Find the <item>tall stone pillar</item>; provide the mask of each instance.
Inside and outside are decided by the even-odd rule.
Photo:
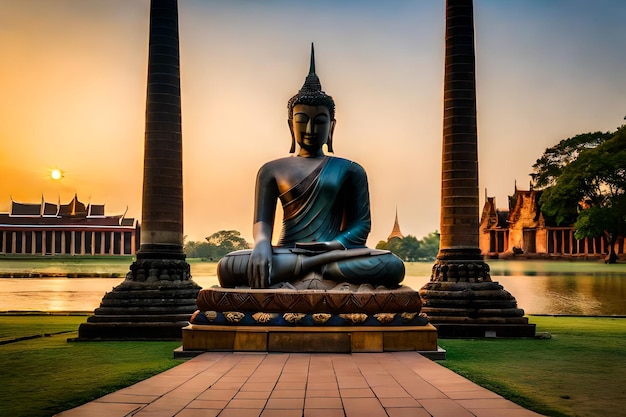
[[[136,254],[136,261],[132,264],[124,282],[105,295],[100,306],[88,321],[80,326],[78,339],[181,339],[182,328],[196,309],[195,301],[200,288],[192,279],[183,249],[183,199],[181,114],[178,9],[177,0],[151,0],[148,69],[142,205],[142,227],[140,247]]]
[[[523,337],[534,335],[534,325],[529,325],[514,297],[496,282],[492,282],[488,266],[483,260],[479,246],[479,204],[475,64],[473,4],[472,0],[446,0],[444,103],[441,186],[440,249],[432,271],[431,280],[419,290],[423,301],[422,311],[429,316],[429,321],[437,327],[440,337],[475,337],[488,336]]]

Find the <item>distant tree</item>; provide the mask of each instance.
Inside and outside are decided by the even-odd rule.
[[[414,236],[408,235],[403,238],[396,237],[387,242],[385,241],[379,241],[375,249],[389,250],[405,262],[428,261],[435,259],[439,248],[439,233],[436,231],[419,240]]]
[[[205,238],[208,243],[215,246],[227,251],[226,253],[237,250],[246,249],[250,248],[245,239],[241,237],[241,232],[234,230],[221,230]]]
[[[228,253],[237,250],[248,249],[249,245],[237,230],[221,230],[207,237],[205,242],[187,242],[185,245],[185,251],[188,257],[193,258],[201,258],[215,261],[220,259]]]
[[[530,174],[535,188],[543,188],[551,186],[555,184],[556,180],[561,174],[565,166],[576,160],[579,154],[586,149],[593,149],[614,136],[616,132],[590,132],[588,133],[580,134],[568,139],[561,140],[558,144],[546,149],[542,156],[537,160],[533,166],[533,173]]]
[[[440,235],[438,231],[436,231],[428,234],[427,236],[423,237],[420,241],[419,253],[418,258],[420,260],[431,261],[435,260],[439,250],[440,239]]]
[[[541,209],[544,213],[554,218],[557,224],[573,224],[576,238],[603,236],[609,248],[608,264],[616,262],[617,258],[614,248],[617,238],[626,232],[626,127],[622,127],[613,136],[594,147],[580,150],[575,158],[564,166],[554,180],[554,185],[544,190],[540,199]]]

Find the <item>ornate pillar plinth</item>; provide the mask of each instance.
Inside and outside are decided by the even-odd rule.
[[[133,340],[154,339],[169,340],[182,338],[182,328],[187,325],[191,315],[196,309],[196,298],[201,288],[191,279],[189,265],[183,260],[170,260],[148,259],[135,261],[131,266],[125,280],[104,296],[99,307],[94,311],[94,315],[88,318],[87,322],[80,325],[78,340]]]
[[[433,267],[430,281],[418,291],[423,301],[422,312],[428,316],[429,322],[436,326],[439,336],[443,338],[458,337],[533,337],[535,333],[535,324],[529,324],[523,310],[517,307],[517,300],[498,283],[491,280],[489,265],[481,260],[448,260],[438,259]]]

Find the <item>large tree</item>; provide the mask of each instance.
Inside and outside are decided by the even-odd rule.
[[[553,185],[544,190],[540,202],[542,211],[547,215],[554,218],[557,224],[574,224],[576,238],[603,236],[609,248],[609,255],[605,261],[612,263],[616,262],[615,244],[619,236],[623,236],[626,231],[626,126],[622,126],[609,140],[603,140],[594,147],[579,149],[575,157],[560,168],[560,172],[552,179]]]
[[[576,160],[581,151],[588,149],[594,148],[614,136],[616,132],[591,132],[577,135],[573,137],[562,140],[556,145],[546,149],[542,156],[536,162],[533,166],[533,173],[530,174],[535,188],[543,188],[551,186],[555,184],[556,180],[561,174],[565,166]]]

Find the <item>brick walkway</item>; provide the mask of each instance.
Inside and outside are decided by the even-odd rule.
[[[391,353],[309,354],[205,353],[178,366],[144,381],[58,415],[62,417],[114,417],[118,416],[155,417],[216,417],[354,417],[501,417],[522,417],[539,416],[475,384],[414,352]]]

